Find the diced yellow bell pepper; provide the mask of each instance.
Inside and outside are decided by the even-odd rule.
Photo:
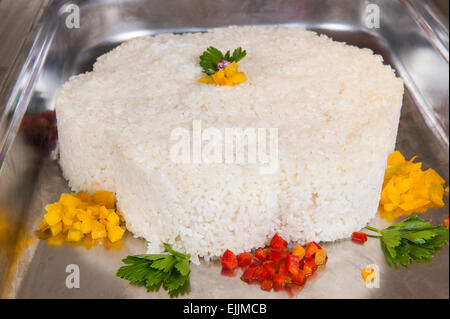
[[[63,226],[62,222],[58,222],[58,223],[51,226],[50,227],[51,232],[52,236],[56,236],[57,235],[63,231]]]
[[[52,210],[48,210],[48,211],[44,216],[44,218],[48,225],[52,226],[57,224],[58,223],[62,220],[61,215],[61,211],[56,209],[50,209]]]
[[[51,246],[61,246],[64,242],[65,238],[63,234],[61,233],[55,236],[52,236],[47,239],[47,244]]]
[[[93,239],[98,239],[106,237],[107,233],[106,234],[106,229],[104,225],[96,221],[93,221],[91,235]]]
[[[104,206],[109,209],[114,209],[115,207],[115,201],[116,201],[114,193],[108,191],[102,190],[98,190],[100,191],[95,192],[92,198],[95,204],[102,206]]]
[[[56,225],[60,222],[61,222],[61,216],[57,213],[54,211],[50,211],[44,215],[44,219],[45,221],[50,227]]]
[[[106,225],[107,221],[107,217],[109,216],[110,212],[105,206],[100,206],[99,209],[99,214],[98,219],[102,224]]]
[[[49,228],[49,224],[46,222],[45,218],[41,218],[43,219],[39,222],[39,227],[41,231],[44,231]]]
[[[124,233],[124,230],[119,226],[111,226],[113,227],[108,227],[108,239],[113,243],[121,239]]]
[[[119,224],[119,216],[113,211],[112,210],[106,219],[106,225],[107,227],[118,226]]]
[[[83,234],[87,234],[91,232],[92,231],[92,227],[94,220],[92,219],[87,219],[82,221],[80,226],[80,230]]]
[[[79,230],[74,229],[70,229],[67,235],[67,240],[70,242],[79,242],[84,238],[84,234]]]
[[[85,202],[89,202],[91,199],[91,197],[87,191],[81,191],[77,193],[76,196],[78,198],[82,201]]]
[[[93,218],[90,212],[87,210],[78,209],[77,212],[76,217],[81,221],[93,219]]]
[[[74,229],[81,230],[81,222],[79,221],[75,222],[74,222],[72,226],[73,228]]]
[[[80,199],[76,197],[77,196],[71,194],[63,193],[60,197],[59,204],[60,202],[63,206],[68,207],[76,208],[81,203]]]

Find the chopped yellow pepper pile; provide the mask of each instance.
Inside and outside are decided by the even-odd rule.
[[[444,190],[445,181],[436,171],[431,168],[423,171],[421,162],[413,163],[416,156],[407,162],[404,157],[399,151],[396,151],[389,155],[383,185],[379,209],[381,217],[389,220],[393,220],[400,216],[410,214],[416,212],[424,212],[430,208],[437,208],[445,206],[443,199],[444,193],[448,196],[448,187]]]
[[[39,224],[41,232],[50,231],[50,236],[47,240],[49,244],[58,246],[64,242],[73,244],[82,242],[89,247],[96,245],[92,241],[99,239],[107,239],[112,243],[118,242],[122,237],[124,233],[124,229],[119,225],[121,220],[115,209],[115,195],[107,191],[101,190],[91,195],[85,191],[75,194],[61,194],[59,201],[45,206],[46,213]]]
[[[223,69],[220,69],[215,73],[209,76],[201,77],[197,82],[210,84],[213,83],[224,86],[232,86],[232,85],[244,82],[247,80],[245,73],[238,71],[238,66],[236,62],[232,62]]]

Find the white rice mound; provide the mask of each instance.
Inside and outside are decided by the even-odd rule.
[[[163,241],[192,256],[192,261],[219,256],[227,249],[238,253],[262,246],[277,232],[290,242],[329,241],[345,238],[363,227],[376,215],[387,157],[394,149],[403,94],[403,84],[381,57],[370,50],[347,45],[298,27],[231,27],[211,30],[207,32],[181,35],[165,34],[131,40],[98,58],[93,71],[72,77],[59,91],[55,99],[60,151],[60,165],[73,191],[105,189],[116,192],[119,210],[124,216],[128,230],[149,242],[148,252],[161,252]],[[275,174],[261,175],[257,164],[191,164],[175,163],[170,159],[171,131],[181,126],[192,131],[192,120],[202,120],[202,127],[233,128],[278,128],[279,169]],[[248,81],[231,87],[197,83],[197,79],[203,76],[198,57],[211,45],[223,51],[240,47],[247,51],[247,56],[239,64],[239,69],[247,74]]]

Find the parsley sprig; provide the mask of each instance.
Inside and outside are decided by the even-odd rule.
[[[145,254],[128,256],[121,261],[127,266],[123,266],[117,271],[117,276],[123,279],[129,280],[132,284],[145,286],[148,292],[153,291],[158,291],[161,286],[168,291],[170,297],[175,297],[183,294],[189,291],[190,287],[189,283],[190,267],[190,255],[186,255],[172,249],[167,243],[163,245],[170,254]]]
[[[434,226],[417,216],[412,216],[400,222],[390,226],[382,230],[377,229],[373,227],[367,226],[364,228],[382,235],[380,236],[367,235],[376,238],[380,240],[381,247],[387,262],[391,267],[396,268],[399,264],[406,267],[414,261],[418,263],[430,263],[433,255],[440,250],[442,246],[448,242],[449,233],[445,226]]]
[[[225,60],[231,62],[236,62],[236,63],[242,59],[246,56],[246,51],[240,47],[234,50],[232,55],[229,50],[224,54],[221,51],[214,47],[210,46],[204,51],[200,57],[200,65],[203,69],[203,72],[207,74],[207,75],[211,75],[217,72],[217,63],[221,60]]]

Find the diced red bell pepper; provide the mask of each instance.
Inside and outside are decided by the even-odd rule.
[[[321,248],[316,242],[310,242],[306,244],[306,246],[305,257],[309,257],[313,256],[318,249],[322,249]]]
[[[270,291],[272,288],[273,283],[272,280],[268,279],[267,279],[263,281],[261,285],[261,289],[263,290]]]
[[[253,267],[249,266],[244,272],[242,276],[241,275],[241,280],[242,280],[248,283],[254,280],[255,278],[255,272],[257,268],[258,267]]]
[[[263,266],[258,266],[255,270],[254,277],[256,280],[261,281],[268,279],[271,277],[269,273],[265,270]]]
[[[286,267],[290,274],[291,273],[293,275],[297,275],[299,270],[300,262],[300,261],[299,257],[289,254],[286,259]]]
[[[263,263],[263,267],[270,276],[272,276],[276,273],[276,269],[274,263],[271,261],[266,261]]]
[[[257,268],[259,266],[258,262],[254,261],[247,267],[252,268]]]
[[[362,232],[353,232],[352,237],[352,241],[353,241],[357,243],[364,244],[367,240],[367,234]]]
[[[255,254],[255,258],[261,261],[262,262],[267,259],[267,252],[261,248],[260,248],[256,250]]]
[[[227,249],[223,255],[220,260],[223,267],[224,268],[231,271],[238,267],[238,261],[236,255],[231,251]]]
[[[246,253],[242,253],[237,256],[238,260],[238,262],[239,266],[243,266],[248,265],[252,262],[253,256],[251,253],[245,252]]]
[[[269,255],[268,259],[272,261],[277,265],[287,257],[288,253],[289,252],[285,250],[271,249],[269,253]]]
[[[269,253],[269,255],[268,259],[274,262],[275,263],[279,262],[281,259],[282,251],[277,249],[271,249]]]
[[[275,274],[273,277],[273,287],[280,288],[284,287],[286,285],[287,281],[287,276],[282,274]]]
[[[287,267],[286,268],[286,264],[283,260],[280,265],[278,269],[277,274],[286,275],[290,274],[289,273],[289,271]]]
[[[299,285],[303,285],[304,284],[306,280],[306,276],[304,271],[300,269],[296,275],[292,275],[292,282]]]
[[[305,273],[306,276],[310,275],[316,270],[317,266],[315,263],[314,258],[312,257],[306,257],[303,269]]]
[[[282,237],[277,234],[275,234],[272,239],[270,244],[271,248],[275,249],[279,249],[281,250],[285,248],[288,244]]]

